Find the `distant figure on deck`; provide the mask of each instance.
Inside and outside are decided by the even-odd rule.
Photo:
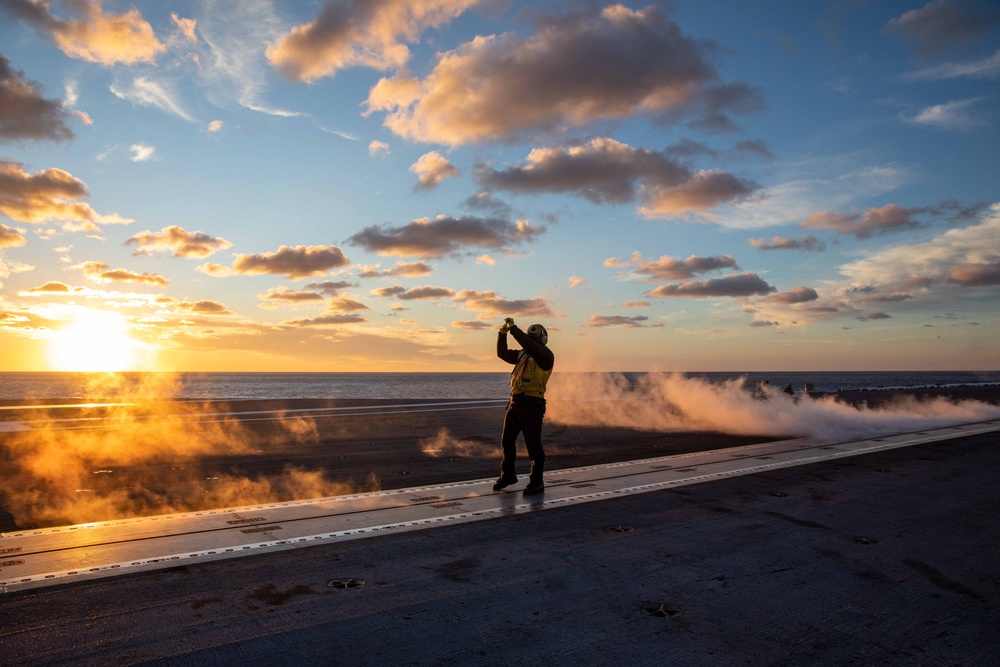
[[[497,342],[497,357],[515,366],[510,379],[511,395],[504,419],[501,440],[502,454],[501,475],[493,486],[493,491],[499,491],[519,481],[515,473],[516,440],[519,433],[523,433],[528,456],[531,462],[529,481],[523,492],[525,496],[539,494],[544,491],[543,477],[545,456],[541,440],[541,431],[546,402],[544,397],[546,385],[554,366],[554,354],[547,348],[548,337],[546,329],[540,324],[531,324],[525,333],[519,329],[511,318],[506,318],[505,323],[500,327]],[[509,332],[521,346],[520,350],[508,350],[507,337]]]

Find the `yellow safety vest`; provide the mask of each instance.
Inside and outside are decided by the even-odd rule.
[[[552,369],[546,370],[541,369],[534,360],[526,352],[522,351],[513,371],[512,371],[510,384],[513,396],[521,394],[543,399],[548,379],[552,373]]]

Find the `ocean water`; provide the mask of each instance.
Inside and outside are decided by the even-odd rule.
[[[188,400],[295,399],[351,398],[360,399],[471,399],[504,398],[508,392],[508,373],[242,373],[120,374],[113,376],[96,373],[38,373],[0,372],[0,401],[112,398],[119,395]],[[777,372],[717,372],[684,374],[716,382],[744,378],[747,382],[764,381],[779,388],[790,385],[798,392],[807,384],[820,393],[857,389],[1000,384],[1000,371],[828,372]],[[563,372],[553,376],[552,383],[570,381],[573,373]],[[643,373],[622,373],[628,380],[637,381]]]

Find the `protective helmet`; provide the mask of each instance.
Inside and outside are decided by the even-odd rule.
[[[547,331],[543,325],[535,323],[529,326],[527,329],[526,333],[543,345],[547,345],[548,337]]]

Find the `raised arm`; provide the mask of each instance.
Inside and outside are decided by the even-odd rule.
[[[554,355],[550,349],[539,343],[522,331],[515,325],[510,328],[510,333],[528,354],[533,358],[540,368],[547,371],[552,369],[554,365]],[[503,344],[506,350],[506,336],[499,336],[504,339]],[[515,358],[513,363],[516,363],[516,352]],[[499,341],[498,343],[498,355],[499,353]]]

